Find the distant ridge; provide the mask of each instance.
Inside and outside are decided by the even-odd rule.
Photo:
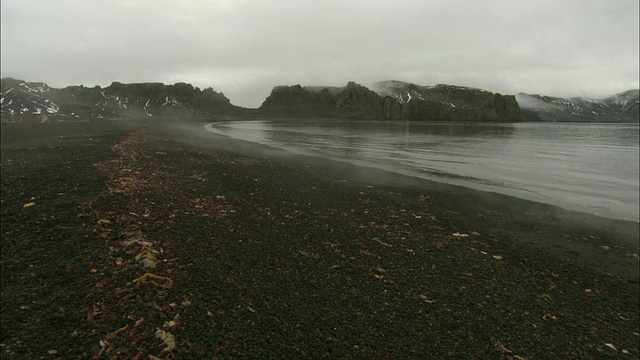
[[[577,121],[600,122],[639,122],[639,90],[629,90],[601,100],[577,98],[567,99],[521,93],[516,96],[499,94],[476,88],[448,85],[423,86],[394,80],[375,83],[371,89],[351,81],[345,86],[276,86],[258,109],[248,109],[233,105],[227,97],[211,88],[201,89],[185,83],[167,85],[160,83],[142,83],[124,84],[117,81],[106,87],[69,86],[61,89],[53,88],[42,82],[28,82],[11,78],[2,78],[0,82],[0,98],[2,121],[12,121],[17,114],[47,114],[53,119],[145,117],[163,117],[179,119],[198,119],[313,118],[359,119],[428,121]]]
[[[326,117],[364,119],[433,121],[524,121],[525,117],[521,113],[514,96],[495,94],[484,90],[446,85],[429,87],[395,81],[389,81],[375,84],[374,91],[350,81],[345,87],[304,87],[300,85],[275,87],[270,95],[258,110],[264,115],[285,117],[292,114],[297,117]]]
[[[520,110],[518,103],[513,95],[504,95],[490,92],[486,90],[468,87],[441,84],[434,86],[423,86],[394,80],[390,81],[379,82],[373,85],[374,90],[384,96],[389,96],[404,105],[406,113],[402,115],[411,119],[426,117],[432,117],[438,120],[469,121],[524,121],[525,119]]]
[[[212,88],[200,89],[184,83],[165,85],[161,83],[144,83],[124,84],[115,82],[104,88],[97,86],[90,88],[82,86],[71,86],[61,89],[51,88],[47,84],[36,82],[27,82],[11,78],[3,78],[0,85],[0,101],[3,119],[9,118],[13,115],[25,113],[43,113],[59,118],[89,117],[94,118],[105,118],[143,116],[151,116],[185,118],[204,118],[245,115],[245,109],[232,105],[223,93],[216,93]]]
[[[622,92],[604,99],[572,98],[562,98],[540,95],[532,95],[523,93],[519,93],[516,97],[524,113],[529,120],[546,121],[551,122],[555,121],[574,122],[640,122],[640,91],[636,89]]]

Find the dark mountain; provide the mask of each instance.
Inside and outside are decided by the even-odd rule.
[[[59,97],[55,89],[50,88],[47,84],[35,82],[27,83],[23,81],[10,78],[3,78],[0,83],[0,102],[3,119],[7,115],[26,113],[40,113],[53,114],[59,112],[59,106],[51,99]]]
[[[8,118],[15,114],[28,113],[41,113],[58,118],[89,117],[101,118],[106,117],[150,116],[187,118],[204,118],[236,116],[248,116],[249,110],[234,106],[222,93],[218,93],[209,88],[201,90],[189,84],[181,83],[170,85],[155,83],[124,84],[116,82],[105,88],[98,86],[90,88],[82,86],[71,86],[61,89],[52,88],[43,83],[27,82],[10,78],[1,79],[0,103],[2,107],[2,118]]]
[[[401,105],[389,97],[383,97],[365,87],[350,81],[345,87],[303,87],[299,85],[275,87],[258,110],[261,116],[271,117],[338,118],[367,119],[397,119]]]
[[[532,95],[523,93],[517,94],[517,99],[523,111],[529,120],[540,121],[609,122],[639,122],[640,114],[640,90],[629,90],[604,99],[570,98],[561,98],[539,95]]]
[[[524,119],[515,97],[511,95],[503,95],[480,89],[449,85],[423,86],[397,81],[387,81],[374,84],[374,89],[383,96],[390,96],[401,104],[401,119],[422,120],[483,121],[523,121]]]
[[[259,109],[260,114],[264,116],[327,117],[369,119],[449,121],[524,121],[514,97],[491,93],[483,90],[444,85],[433,87],[420,86],[396,81],[389,81],[375,84],[375,92],[352,81],[344,87],[322,87],[280,86],[275,88]]]
[[[539,95],[518,94],[517,101],[515,96],[498,94],[479,89],[448,85],[423,86],[397,81],[386,81],[375,84],[372,90],[351,81],[345,87],[299,86],[276,86],[258,109],[246,109],[231,104],[228,98],[210,88],[202,90],[187,83],[168,85],[160,83],[146,83],[124,84],[115,82],[105,88],[74,86],[58,89],[39,82],[27,82],[10,78],[0,80],[0,101],[3,121],[11,121],[16,113],[47,114],[51,117],[60,119],[80,117],[106,118],[140,116],[207,119],[218,118],[320,118],[449,121],[571,121],[624,122],[638,122],[639,106],[638,90],[629,91],[601,100],[577,98],[565,99]]]

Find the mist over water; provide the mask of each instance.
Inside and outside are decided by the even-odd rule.
[[[293,153],[330,158],[383,169],[406,175],[504,194],[615,219],[639,221],[639,124],[513,123],[484,124],[474,123],[441,123],[370,121],[294,120],[282,121],[259,120],[257,121],[216,123],[207,125],[207,130],[234,138],[279,148]]]

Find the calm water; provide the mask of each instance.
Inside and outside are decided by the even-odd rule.
[[[611,218],[639,221],[639,125],[635,124],[522,123],[516,124],[464,124],[409,122],[307,120],[301,121],[260,121],[218,123],[207,125],[208,130],[235,138],[276,147],[295,153],[343,160],[384,169],[407,175],[505,194]]]

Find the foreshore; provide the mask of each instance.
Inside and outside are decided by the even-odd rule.
[[[2,124],[1,358],[212,358],[537,358],[637,358],[639,354],[638,224],[595,217],[504,196],[409,178],[337,162],[302,157],[209,134],[200,125],[106,120],[72,124]]]

